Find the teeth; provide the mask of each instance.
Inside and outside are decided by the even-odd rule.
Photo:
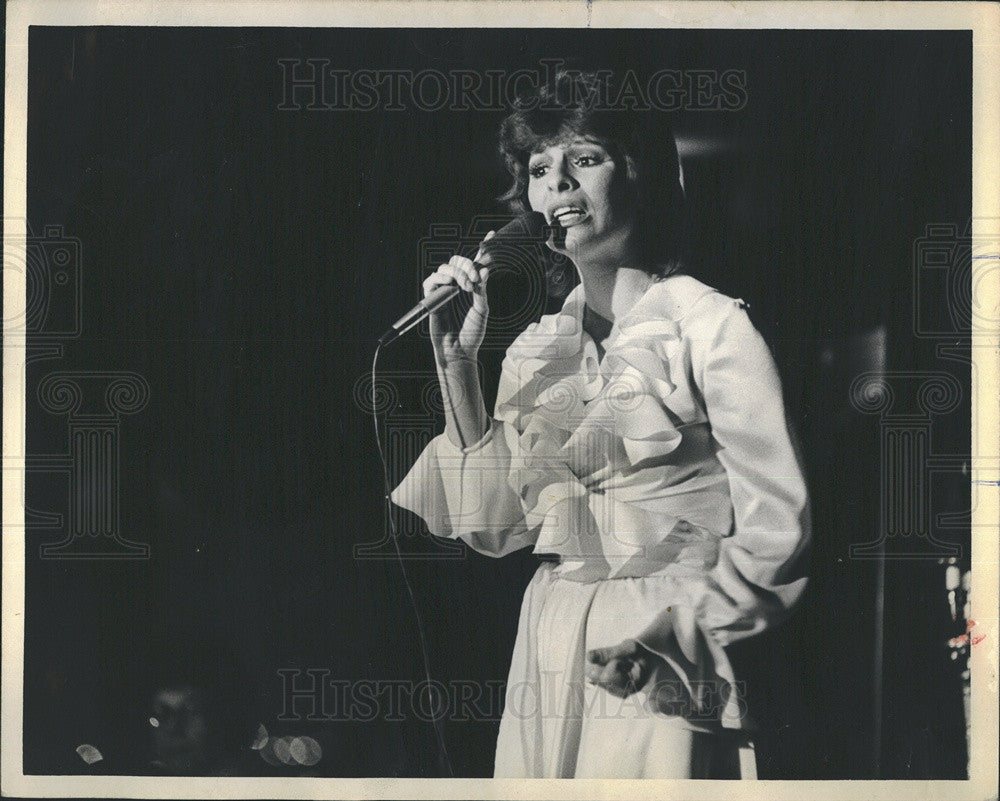
[[[558,218],[563,216],[576,214],[581,216],[583,213],[581,209],[574,207],[560,207],[553,212],[553,217]]]

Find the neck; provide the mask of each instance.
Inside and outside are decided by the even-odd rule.
[[[647,290],[653,279],[635,244],[633,227],[629,225],[618,230],[606,241],[589,252],[574,254],[573,259],[580,276],[585,302],[588,307],[610,323],[625,315]]]
[[[648,271],[629,261],[599,262],[590,260],[577,262],[576,266],[580,275],[586,305],[600,316],[612,323],[627,313],[644,294],[654,279]]]

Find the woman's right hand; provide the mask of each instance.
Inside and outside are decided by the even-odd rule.
[[[430,336],[436,355],[443,365],[460,361],[475,361],[484,338],[488,316],[488,305],[486,287],[489,271],[489,258],[481,246],[474,260],[456,255],[439,268],[422,283],[425,297],[440,286],[455,284],[462,290],[472,294],[472,305],[466,309],[464,304],[446,303],[430,316]],[[494,236],[491,230],[483,240],[484,244]]]

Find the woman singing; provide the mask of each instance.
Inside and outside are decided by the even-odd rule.
[[[744,305],[685,274],[679,257],[678,230],[683,193],[674,135],[654,112],[601,110],[591,100],[607,87],[597,74],[564,74],[506,117],[499,142],[514,182],[506,198],[514,211],[536,210],[561,232],[548,246],[570,257],[581,279],[558,313],[545,316],[522,332],[506,353],[494,413],[488,416],[479,384],[476,359],[488,319],[488,257],[453,257],[424,282],[425,291],[453,282],[473,297],[468,312],[441,311],[431,317],[432,343],[447,411],[445,432],[431,442],[391,497],[422,517],[434,535],[461,538],[477,551],[498,557],[524,547],[559,558],[542,562],[524,594],[496,753],[496,777],[687,778],[736,777],[736,739],[722,732],[745,727],[747,711],[724,646],[762,631],[784,618],[805,588],[804,559],[810,535],[807,491],[786,418],[779,377],[767,346],[748,318]]]

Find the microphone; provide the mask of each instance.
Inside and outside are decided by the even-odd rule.
[[[379,339],[379,346],[383,346],[393,341],[453,299],[461,290],[455,283],[439,287],[431,292],[391,326]],[[519,216],[497,231],[491,239],[483,243],[481,247],[483,255],[489,254],[496,245],[513,240],[531,243],[542,243],[548,234],[544,215],[536,211]]]

